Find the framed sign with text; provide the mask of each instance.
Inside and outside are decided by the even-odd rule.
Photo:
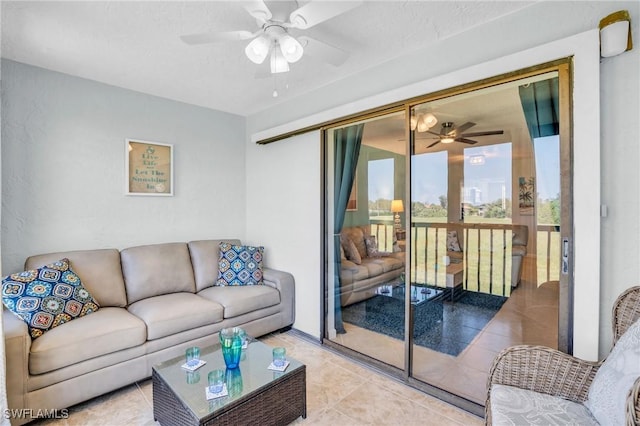
[[[130,195],[173,196],[173,145],[138,140],[126,139],[126,164],[125,168],[126,178],[126,183],[125,194]]]

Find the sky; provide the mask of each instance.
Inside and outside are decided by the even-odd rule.
[[[466,201],[481,203],[491,202],[502,198],[503,185],[507,199],[511,197],[511,142],[489,146],[465,148],[465,175]],[[439,196],[447,194],[447,155],[446,150],[434,153],[417,155],[412,158],[412,200],[432,204],[439,204]],[[559,171],[558,136],[535,139],[537,191],[541,199],[550,199],[559,194]],[[385,199],[393,199],[393,159],[369,161],[369,186],[368,191],[370,200]],[[485,163],[481,165],[471,165],[468,161],[468,156],[483,155]]]

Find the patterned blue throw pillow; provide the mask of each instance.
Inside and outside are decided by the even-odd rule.
[[[16,315],[27,323],[32,339],[42,336],[46,331],[77,318],[87,315],[100,309],[98,303],[83,285],[79,277],[70,267],[69,260],[65,258],[61,260],[37,269],[17,273],[4,277],[2,281],[2,300],[5,306]]]
[[[221,286],[234,286],[257,285],[263,284],[263,259],[264,247],[242,246],[234,245],[222,242],[219,246],[220,251],[219,260],[219,270],[216,285]]]

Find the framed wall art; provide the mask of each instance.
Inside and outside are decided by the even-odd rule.
[[[174,191],[173,172],[173,145],[139,140],[127,139],[125,157],[126,161],[125,170],[126,175],[125,184],[125,191],[126,195],[164,196],[172,196]]]

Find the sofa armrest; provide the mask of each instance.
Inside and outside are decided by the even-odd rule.
[[[28,332],[28,328],[25,322],[6,309],[3,309],[3,324],[5,344],[6,370],[6,380],[8,407],[13,409],[26,408],[25,396],[27,393],[27,383],[29,374],[28,365],[31,344],[32,340]]]
[[[358,267],[354,262],[347,260],[341,260],[341,269],[344,270],[349,271],[356,272],[358,271]]]
[[[601,363],[585,361],[562,352],[547,347],[527,345],[518,345],[506,349],[497,355],[489,372],[488,385],[489,392],[492,384],[502,384],[556,396],[582,403],[587,399],[589,387]]]
[[[277,289],[280,293],[281,302],[284,308],[284,314],[289,318],[291,318],[291,324],[293,324],[295,320],[295,281],[293,275],[287,272],[266,268],[263,269],[263,279],[265,284]]]

